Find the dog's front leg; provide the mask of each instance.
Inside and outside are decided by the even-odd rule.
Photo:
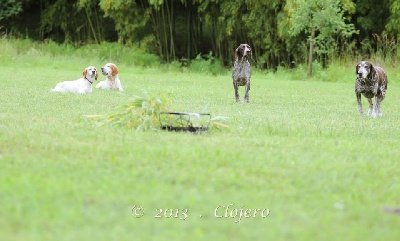
[[[382,97],[380,96],[376,96],[375,98],[375,102],[373,106],[372,116],[375,117],[381,117],[382,115],[381,111],[380,110],[380,104],[382,100]]]
[[[358,106],[359,113],[362,115],[364,115],[363,109],[362,106],[361,97],[361,93],[356,92],[356,94]]]
[[[368,97],[369,107],[368,115],[370,115],[374,116],[375,108],[374,103],[373,105],[372,100],[373,99],[369,98]]]
[[[250,81],[249,78],[246,82],[245,91],[244,102],[247,103],[249,102],[249,95],[250,85]]]
[[[235,96],[236,102],[239,102],[240,100],[238,89],[239,87],[237,81],[234,80],[233,83],[234,88],[235,92]]]

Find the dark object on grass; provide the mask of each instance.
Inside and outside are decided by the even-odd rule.
[[[397,215],[400,216],[400,208],[386,208],[385,207],[384,212],[391,214]]]
[[[197,113],[175,112],[160,112],[159,117],[162,131],[163,130],[179,132],[186,132],[197,133],[206,132],[209,130],[209,126],[211,121],[211,114],[207,113]]]

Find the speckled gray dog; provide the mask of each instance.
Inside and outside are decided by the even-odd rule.
[[[236,102],[240,101],[239,93],[238,92],[239,86],[245,86],[245,89],[244,102],[249,102],[249,96],[250,84],[251,72],[249,59],[251,59],[251,47],[247,44],[240,44],[238,48],[235,51],[235,60],[234,67],[232,75],[233,80],[233,84],[235,92],[235,96]]]
[[[369,104],[369,108],[368,115],[372,115],[373,117],[382,116],[380,108],[381,103],[385,97],[388,83],[387,76],[385,72],[381,67],[377,66],[373,66],[370,62],[366,61],[362,61],[357,64],[356,69],[356,74],[355,91],[357,99],[358,105],[358,109],[361,115],[365,115],[364,114],[361,101],[361,93],[368,99]],[[372,98],[376,97],[375,98],[375,104],[372,103]]]

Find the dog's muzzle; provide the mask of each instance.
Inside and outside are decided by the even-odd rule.
[[[246,56],[251,53],[251,50],[246,47],[244,51],[243,52],[243,56]]]

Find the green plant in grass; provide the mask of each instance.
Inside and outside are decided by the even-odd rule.
[[[154,130],[159,129],[159,114],[162,112],[167,111],[167,107],[170,102],[170,98],[168,98],[168,94],[164,94],[160,96],[145,94],[146,95],[136,97],[132,101],[121,107],[121,111],[113,114],[108,115],[100,121],[105,124],[109,124],[128,128],[129,129],[133,129],[139,131],[143,131]]]
[[[223,66],[220,60],[214,58],[212,51],[211,53],[211,51],[206,55],[204,55],[198,54],[195,59],[191,62],[190,67],[190,68],[193,72],[200,73],[210,74],[214,76],[221,75],[223,75],[227,73],[227,69],[223,67]]]
[[[210,124],[210,129],[215,130],[221,130],[229,128],[228,123],[228,117],[222,116],[213,116],[215,117],[211,117]]]
[[[120,107],[119,111],[115,113],[107,115],[86,115],[85,117],[96,119],[101,126],[108,125],[123,127],[139,131],[159,130],[161,125],[166,126],[182,127],[195,126],[210,126],[211,129],[220,130],[224,128],[228,128],[227,122],[227,118],[222,116],[218,116],[206,118],[202,118],[199,114],[195,113],[189,114],[183,117],[177,118],[173,115],[167,114],[161,119],[160,114],[170,112],[168,109],[169,104],[172,102],[168,94],[163,94],[160,96],[149,94],[145,94],[142,96],[138,96],[128,103]]]

